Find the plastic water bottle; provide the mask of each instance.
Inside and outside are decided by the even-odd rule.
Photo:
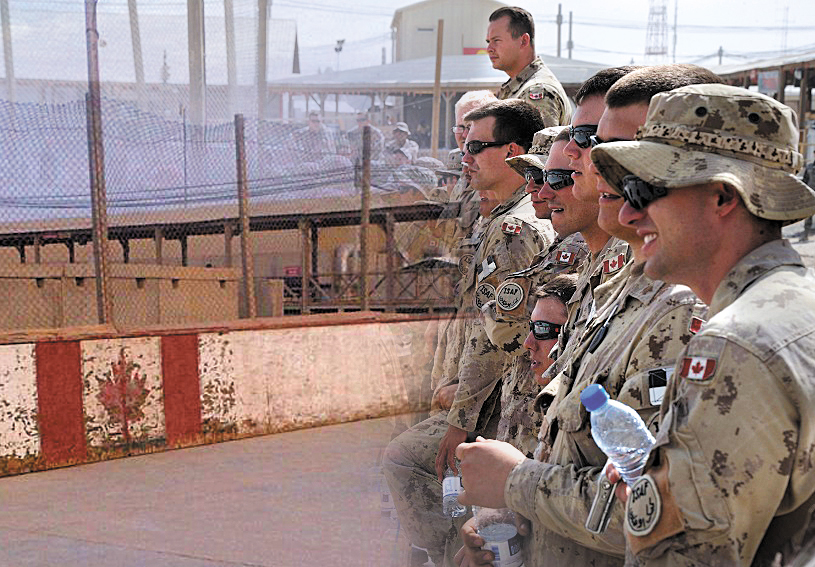
[[[466,513],[466,507],[458,502],[458,495],[462,490],[461,477],[453,473],[452,469],[448,465],[443,481],[443,514],[449,517],[460,517]]]
[[[632,408],[615,400],[611,400],[605,389],[600,384],[592,384],[581,393],[581,402],[590,411],[591,429],[592,436],[597,445],[609,458],[621,475],[622,479],[629,485],[642,473],[649,453],[656,441],[637,412]]]
[[[523,567],[523,538],[518,535],[515,519],[515,513],[509,508],[496,509],[484,508],[474,506],[473,511],[477,533],[483,538],[485,542],[481,549],[492,551],[494,555],[493,567]]]

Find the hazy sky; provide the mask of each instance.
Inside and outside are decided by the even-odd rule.
[[[710,66],[718,64],[716,53],[721,45],[724,50],[723,64],[738,63],[781,55],[783,48],[790,52],[815,51],[815,3],[811,0],[742,0],[667,0],[669,26],[673,26],[675,10],[679,20],[675,60]],[[395,9],[414,3],[409,0],[270,0],[272,18],[296,20],[302,74],[309,74],[337,67],[336,40],[346,40],[339,58],[340,70],[381,64],[383,47],[389,63],[391,59],[390,26]],[[84,1],[78,0],[9,0],[18,77],[63,75],[68,67],[79,78],[85,71]],[[573,58],[612,65],[643,63],[650,0],[582,0],[561,2],[566,23],[573,12]],[[172,80],[186,80],[186,0],[138,0],[147,80],[156,81],[159,77],[162,53],[167,49]],[[131,71],[127,0],[98,0],[100,32],[110,54],[116,51],[128,75]],[[518,4],[530,10],[536,19],[538,52],[555,55],[557,2],[518,0]],[[232,0],[236,21],[238,48],[248,55],[252,53],[254,20],[257,14],[257,0]],[[208,60],[222,59],[224,0],[205,0],[205,14],[220,21],[208,23]],[[567,56],[568,25],[563,25],[563,57]],[[669,51],[673,56],[673,32],[669,31]],[[104,46],[99,52],[106,65]],[[249,78],[253,70],[249,61]]]
[[[760,57],[779,55],[784,47],[789,51],[815,50],[815,2],[807,0],[783,0],[776,2],[761,0],[730,1],[680,0],[667,0],[669,26],[673,26],[675,12],[678,24],[676,60],[711,65],[718,64],[718,58],[702,58],[715,54],[721,45],[725,53],[723,63],[738,63]],[[394,10],[414,2],[400,0],[364,1],[348,9],[346,0],[313,0],[304,4],[291,0],[275,0],[272,10],[273,17],[297,19],[303,63],[324,61],[323,66],[336,66],[336,54],[332,51],[336,39],[346,39],[346,44],[340,58],[340,68],[380,63],[382,45],[390,51],[389,30]],[[649,8],[649,0],[619,0],[615,1],[581,0],[561,2],[564,19],[568,23],[569,10],[573,15],[573,58],[611,64],[643,63]],[[557,2],[519,0],[517,4],[529,10],[537,21],[537,48],[540,53],[555,54]],[[569,29],[565,24],[562,29],[562,55],[566,56],[565,44]],[[669,33],[669,48],[672,55],[673,29]]]

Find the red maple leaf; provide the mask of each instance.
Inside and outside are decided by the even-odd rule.
[[[697,363],[691,367],[691,369],[694,374],[698,374],[702,372],[705,368],[705,365],[701,364],[701,362],[697,361]]]
[[[125,443],[130,444],[129,424],[144,418],[144,414],[142,410],[149,392],[145,386],[146,382],[146,374],[139,375],[138,366],[127,358],[124,346],[120,351],[118,361],[111,364],[110,378],[98,380],[100,389],[97,399],[103,405],[109,416],[109,420],[112,424],[121,426]]]

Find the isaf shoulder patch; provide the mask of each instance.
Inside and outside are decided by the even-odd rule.
[[[458,269],[462,276],[466,276],[471,265],[474,259],[474,255],[469,253],[461,256],[459,260]]]
[[[495,286],[487,282],[481,282],[476,288],[474,296],[474,306],[480,311],[483,306],[489,301],[495,299],[496,295],[496,291]]]
[[[502,283],[496,293],[496,304],[503,312],[509,312],[514,310],[523,303],[525,296],[525,290],[520,284],[512,281]]]
[[[656,483],[650,474],[646,474],[637,479],[631,487],[631,493],[626,504],[625,519],[627,529],[631,535],[641,537],[650,534],[659,521],[662,511],[662,501]]]

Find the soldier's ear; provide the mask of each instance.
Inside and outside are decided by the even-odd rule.
[[[736,189],[729,185],[722,183],[717,183],[714,189],[717,197],[716,204],[719,216],[725,216],[741,204],[741,199]]]

